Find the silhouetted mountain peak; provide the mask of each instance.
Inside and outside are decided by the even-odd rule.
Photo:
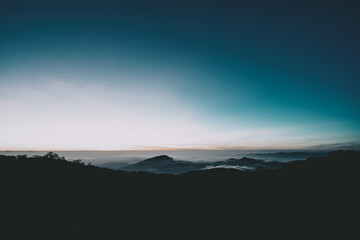
[[[247,165],[258,164],[263,162],[262,160],[258,160],[251,158],[244,157],[240,159],[232,158],[228,159],[224,161],[219,161],[214,163],[214,165],[225,164],[229,164],[233,165],[234,164],[243,165]]]
[[[240,161],[238,160],[245,161],[260,161],[258,160],[253,158],[243,157],[239,159],[237,158],[230,158],[225,161]]]
[[[253,159],[255,158],[242,157],[241,160],[255,161],[260,161],[255,159]]]
[[[195,163],[187,161],[176,160],[166,155],[161,155],[155,157],[144,160],[134,164],[123,167],[122,170],[133,172],[134,171],[140,171],[158,173],[165,173],[176,174],[185,172],[193,170],[197,170],[202,168],[207,165],[203,163]]]
[[[174,161],[174,159],[166,155],[158,155],[160,156],[155,156],[155,157],[144,160],[138,163],[154,163],[163,162]]]

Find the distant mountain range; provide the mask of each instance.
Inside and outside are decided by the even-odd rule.
[[[254,170],[258,167],[263,167],[267,169],[278,169],[282,168],[282,163],[278,162],[269,162],[262,160],[258,160],[251,158],[244,157],[239,159],[233,158],[228,159],[223,161],[209,162],[192,162],[188,161],[176,160],[166,155],[162,155],[144,160],[134,164],[129,164],[122,162],[117,163],[115,162],[107,163],[97,166],[105,167],[117,170],[121,170],[129,172],[150,172],[158,174],[180,174],[192,171],[204,170],[216,168],[227,168],[245,171],[250,171]]]
[[[310,157],[324,157],[328,155],[330,151],[285,151],[287,152],[281,151],[277,151],[279,152],[256,153],[251,153],[247,154],[247,156],[252,157],[254,157],[262,159],[274,160],[275,159],[283,161],[304,160]]]
[[[273,170],[282,169],[285,162],[289,162],[297,160],[304,160],[311,157],[326,157],[329,153],[329,151],[300,151],[284,152],[280,151],[278,152],[256,153],[242,154],[238,154],[239,158],[230,158],[226,160],[216,161],[199,161],[195,162],[186,160],[176,160],[166,155],[157,156],[132,164],[121,161],[116,161],[97,164],[97,166],[117,170],[121,170],[129,172],[150,172],[158,174],[180,174],[192,171],[204,170],[217,168],[232,169],[244,171],[252,171],[259,167]]]

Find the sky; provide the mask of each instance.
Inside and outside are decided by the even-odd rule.
[[[177,149],[360,149],[360,13],[360,4],[355,1],[210,1],[188,0],[176,1],[98,1],[90,0],[56,1],[32,1],[1,0],[0,8],[0,149],[52,150],[130,150]]]

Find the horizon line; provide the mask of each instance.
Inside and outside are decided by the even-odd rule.
[[[126,152],[133,151],[131,152],[152,151],[332,151],[341,150],[343,149],[298,149],[294,148],[292,149],[288,148],[280,149],[271,149],[267,148],[261,149],[213,149],[207,148],[209,149],[201,148],[165,148],[163,149],[129,149],[123,150],[125,149],[119,150],[102,150],[96,149],[92,150],[86,149],[88,150],[76,149],[69,150],[65,149],[35,149],[37,150],[31,149],[0,149],[0,152]],[[344,148],[343,150],[348,150],[350,149]],[[356,150],[355,148],[352,150]]]

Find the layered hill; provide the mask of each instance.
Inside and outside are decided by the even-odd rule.
[[[240,159],[231,158],[227,160],[222,161],[210,162],[195,162],[176,160],[166,155],[162,155],[147,159],[134,164],[124,166],[120,166],[115,169],[131,172],[150,172],[160,174],[180,174],[188,172],[193,171],[205,170],[215,168],[230,168],[245,171],[252,171],[259,167],[263,167],[269,169],[279,169],[282,167],[282,163],[276,162],[270,162],[244,157]]]

